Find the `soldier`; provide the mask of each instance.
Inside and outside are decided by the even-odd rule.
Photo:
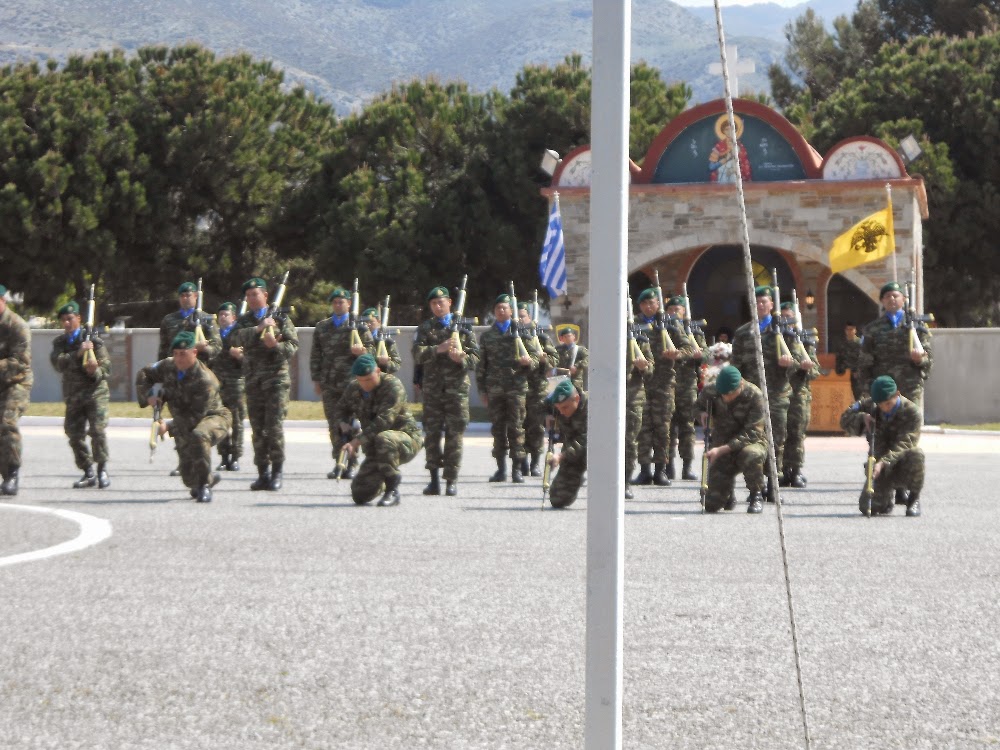
[[[495,324],[481,335],[479,344],[480,359],[476,367],[476,382],[481,399],[488,408],[492,425],[493,453],[497,463],[497,471],[490,477],[489,482],[505,482],[507,478],[506,457],[511,456],[511,482],[524,483],[521,462],[525,455],[524,425],[529,374],[539,365],[539,353],[529,341],[525,343],[525,354],[517,356],[518,333],[511,308],[511,297],[505,293],[496,298],[494,306]]]
[[[671,423],[671,440],[666,475],[671,480],[675,479],[674,459],[679,451],[682,462],[681,479],[690,481],[698,478],[692,470],[696,438],[695,421],[697,409],[696,405],[703,354],[707,347],[704,332],[700,328],[688,326],[685,331],[691,341],[692,349],[689,356],[682,358],[676,365],[675,405]],[[667,313],[674,318],[687,319],[686,300],[684,296],[674,296],[668,299]]]
[[[843,429],[850,434],[861,435],[874,429],[874,455],[872,512],[881,515],[891,514],[895,504],[906,504],[906,516],[913,517],[921,515],[919,498],[924,482],[924,454],[918,445],[922,423],[921,411],[918,406],[901,394],[895,382],[890,376],[883,375],[875,378],[870,390],[870,396],[856,402],[842,414],[840,422]],[[867,512],[867,496],[863,491],[859,504],[862,514]],[[904,503],[894,502],[893,489],[904,492]]]
[[[341,446],[341,435],[334,413],[336,406],[351,380],[351,369],[357,358],[366,353],[374,354],[374,344],[370,333],[366,329],[359,332],[352,327],[350,318],[352,293],[344,288],[336,288],[329,294],[332,316],[316,324],[310,356],[310,371],[315,393],[322,398],[324,413],[327,419],[333,457],[336,462]],[[357,461],[352,457],[343,478],[353,478]],[[335,466],[326,476],[331,479],[338,479],[339,469]],[[357,332],[357,338],[351,332]]]
[[[170,404],[172,418],[169,424],[163,423],[160,427],[161,434],[169,432],[175,439],[180,460],[181,476],[191,495],[199,502],[210,502],[213,498],[211,488],[220,481],[220,475],[211,471],[211,448],[228,437],[231,426],[232,416],[222,401],[219,381],[210,369],[199,361],[194,332],[182,331],[176,335],[171,345],[172,356],[140,370],[136,377],[137,399],[141,407],[157,405],[158,397],[153,391],[154,384],[162,383],[162,400]]]
[[[573,504],[581,487],[587,467],[587,431],[588,399],[586,393],[578,390],[570,380],[561,380],[546,400],[555,410],[558,430],[563,447],[560,453],[554,455],[549,461],[553,469],[558,468],[550,489],[550,502],[553,508],[564,508]]]
[[[29,405],[33,378],[31,366],[31,333],[25,321],[8,307],[6,287],[0,283],[0,472],[3,478],[0,495],[15,496],[19,488],[19,470],[22,464],[22,442],[18,424],[19,419]]]
[[[679,326],[665,319],[661,323],[667,336],[666,342],[660,328],[661,304],[655,288],[648,288],[639,295],[639,304],[641,315],[640,322],[649,328],[649,345],[655,361],[655,371],[646,384],[646,399],[638,441],[640,472],[631,484],[638,485],[670,486],[671,482],[666,469],[670,441],[670,427],[673,416],[675,400],[675,378],[680,361],[692,358],[694,346]],[[668,340],[674,347],[665,346]],[[651,465],[655,466],[655,471],[651,471]]]
[[[384,374],[396,374],[402,367],[402,360],[395,342],[389,335],[388,331],[380,333],[381,323],[378,310],[374,308],[368,308],[361,313],[361,317],[373,339],[373,348],[380,371]],[[381,336],[385,347],[385,355],[379,356],[379,342]]]
[[[231,436],[220,442],[218,448],[222,461],[216,470],[240,471],[239,460],[243,453],[243,422],[247,415],[245,380],[243,374],[242,361],[231,354],[231,350],[237,325],[238,309],[233,302],[225,302],[218,309],[219,333],[222,347],[218,354],[210,359],[209,365],[220,382],[223,403],[232,414],[232,431]]]
[[[647,339],[644,334],[639,334],[633,329],[629,335],[635,337],[637,350],[630,345],[626,350],[626,398],[625,411],[626,421],[625,444],[625,487],[624,498],[630,500],[634,498],[630,482],[638,457],[638,439],[642,426],[643,414],[647,398],[646,387],[655,370],[654,359]]]
[[[565,375],[569,377],[578,391],[584,391],[584,377],[589,367],[589,354],[587,349],[577,343],[579,330],[578,326],[571,324],[563,324],[557,328],[560,345],[556,348],[558,356],[558,362],[553,371],[553,375]]]
[[[907,301],[898,283],[890,281],[880,289],[880,301],[885,311],[884,315],[864,327],[859,359],[860,379],[864,390],[869,392],[874,379],[882,375],[890,375],[903,395],[919,407],[922,403],[923,383],[928,377],[933,363],[930,332],[921,325],[917,329],[922,351],[911,346],[911,339],[904,307]]]
[[[84,472],[83,476],[72,484],[74,488],[98,487],[102,489],[111,486],[107,466],[109,457],[106,433],[108,419],[111,361],[104,343],[94,335],[89,341],[84,341],[78,302],[71,301],[57,311],[64,333],[54,339],[50,360],[54,369],[62,375],[62,388],[65,405],[64,429],[74,456],[76,466]],[[88,423],[93,453],[87,447]],[[97,465],[96,474],[93,463],[96,459]]]
[[[463,328],[460,321],[453,321],[451,312],[452,300],[446,287],[438,286],[431,290],[427,299],[433,317],[419,325],[416,335],[414,350],[415,364],[422,369],[423,426],[425,435],[426,468],[430,471],[430,482],[423,490],[424,495],[440,495],[440,475],[443,469],[447,496],[457,496],[457,479],[462,457],[464,431],[469,423],[469,399],[470,387],[469,372],[475,369],[481,359],[478,344],[471,330]],[[452,334],[453,326],[458,330],[458,340]]]
[[[802,338],[803,349],[814,365],[809,369],[799,369],[791,373],[789,378],[792,391],[787,420],[787,434],[783,457],[784,470],[779,479],[779,486],[785,487],[802,488],[807,487],[807,480],[801,470],[804,465],[806,435],[810,421],[812,397],[811,382],[820,375],[820,364],[817,357],[815,336],[809,335]],[[790,325],[795,326],[795,310],[792,302],[784,302],[781,306],[781,317]]]
[[[777,471],[779,477],[783,472],[784,447],[787,436],[787,422],[792,392],[790,375],[798,369],[811,370],[814,364],[805,352],[797,338],[787,336],[782,331],[773,332],[773,289],[769,286],[758,286],[755,290],[757,312],[761,334],[761,339]],[[733,348],[731,361],[740,371],[744,378],[759,388],[761,379],[757,366],[755,341],[751,321],[738,328],[734,335]],[[769,479],[766,493],[769,503],[774,501],[774,492]],[[788,352],[779,356],[779,337],[785,342]]]
[[[355,379],[347,386],[333,413],[339,427],[347,436],[351,436],[351,422],[356,418],[360,423],[360,430],[346,444],[349,454],[356,456],[360,448],[364,450],[365,460],[351,484],[352,497],[355,503],[361,505],[368,503],[384,488],[383,494],[377,504],[381,506],[394,506],[400,503],[399,486],[401,478],[399,467],[413,459],[422,447],[421,432],[409,411],[404,385],[394,375],[381,373],[372,354],[363,354],[352,364],[351,373]]]
[[[267,285],[262,278],[253,278],[244,283],[243,289],[249,310],[237,321],[237,330],[229,334],[233,339],[229,355],[242,362],[246,391],[247,409],[252,431],[252,440],[258,477],[249,487],[254,491],[266,490],[277,491],[282,487],[285,453],[283,422],[287,412],[290,388],[289,362],[299,346],[296,328],[287,315],[269,311]]]
[[[714,384],[706,385],[698,399],[698,407],[704,413],[703,425],[707,424],[708,410],[711,409],[711,440],[706,456],[709,462],[708,489],[705,501],[705,512],[714,513],[722,509],[732,510],[735,504],[734,481],[736,475],[743,473],[749,493],[747,513],[758,514],[763,511],[764,466],[767,455],[767,446],[764,422],[765,415],[762,392],[753,384],[742,378],[738,369],[730,364],[720,370]]]
[[[558,363],[558,355],[549,337],[542,331],[536,330],[532,340],[538,351],[538,365],[528,374],[528,390],[526,398],[526,413],[524,425],[526,454],[521,463],[521,474],[540,478],[539,460],[544,449],[545,437],[545,422],[549,412],[546,402],[549,371]],[[520,302],[518,306],[518,320],[525,330],[531,330],[534,325],[528,303]]]
[[[840,345],[836,353],[835,370],[839,376],[850,370],[850,382],[853,396],[856,401],[860,400],[864,393],[861,381],[861,375],[859,367],[859,361],[861,350],[861,340],[857,335],[857,328],[854,322],[849,321],[845,324],[844,333],[844,340]]]

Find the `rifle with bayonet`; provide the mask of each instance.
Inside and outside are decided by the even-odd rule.
[[[682,319],[685,334],[694,339],[697,348],[697,340],[696,336],[700,336],[704,337],[704,329],[707,325],[706,319],[693,320],[691,316],[691,305],[687,290],[687,283],[682,283],[682,294],[684,301],[684,315]]]
[[[287,308],[282,307],[287,287],[287,283],[289,272],[286,270],[273,299],[269,305],[265,317],[273,318],[276,322],[283,322],[291,311]],[[262,339],[269,331],[272,335],[276,335],[274,328],[269,326],[261,336]]]
[[[157,439],[163,442],[164,438],[160,432],[160,427],[163,423],[162,410],[163,401],[162,396],[163,389],[161,383],[157,383],[152,386],[147,397],[152,397],[156,400],[152,407],[153,411],[149,444],[150,453],[149,458],[149,463],[153,463],[155,454],[157,447]]]
[[[805,330],[796,291],[793,288],[792,295],[792,301],[794,316],[795,334],[798,339],[806,349],[807,353],[818,345],[818,332],[816,328]]]
[[[350,464],[351,456],[347,447],[352,441],[361,431],[361,426],[359,420],[355,419],[349,424],[343,422],[340,427],[340,434],[341,444],[336,465],[333,471],[334,477],[339,483],[341,478],[346,476]]]
[[[512,280],[509,285],[510,304],[512,312],[511,326],[510,330],[515,339],[515,359],[520,359],[529,356],[528,352],[523,340],[525,332],[519,322],[518,317],[518,305],[514,287],[514,283]]]
[[[915,280],[911,274],[911,280],[905,283],[906,295],[905,322],[909,332],[909,349],[911,354],[916,353],[922,356],[926,353],[920,338],[920,333],[928,333],[927,323],[933,322],[935,317],[931,314],[917,314],[914,302],[916,285]]]
[[[644,343],[648,342],[648,338],[642,330],[641,327],[636,324],[632,301],[631,297],[627,297],[627,333],[628,341],[629,361],[633,363],[640,360],[647,361],[641,349],[640,343]]]
[[[390,344],[395,340],[392,332],[388,329],[390,295],[387,295],[383,304],[380,308],[379,315],[379,325],[373,337],[377,343],[376,354],[376,359],[380,360],[384,358],[389,358],[387,347],[387,343]],[[398,328],[395,333],[399,333]]]
[[[667,328],[668,318],[666,312],[666,308],[660,283],[658,268],[654,272],[654,287],[656,296],[658,303],[658,310],[655,317],[655,326],[660,331],[661,341],[661,347],[663,351],[675,351],[676,347],[672,341]]]
[[[463,352],[463,348],[461,342],[461,335],[464,333],[472,334],[473,330],[473,325],[479,321],[475,318],[463,318],[466,299],[466,288],[468,275],[464,274],[458,292],[458,299],[455,308],[452,312],[450,329],[451,333],[451,338],[453,343],[452,348],[459,353]]]
[[[351,348],[358,346],[364,346],[359,331],[364,324],[359,318],[360,310],[359,279],[355,278],[353,284],[349,319],[349,323],[351,330]]]
[[[195,323],[194,327],[195,345],[206,342],[206,338],[204,332],[202,323],[203,311],[203,302],[204,298],[203,291],[203,279],[199,277],[197,283],[197,299],[195,311],[193,315]]]
[[[81,335],[81,343],[92,342],[94,337],[95,315],[96,310],[95,287],[93,283],[90,287],[87,305],[87,312],[86,319],[83,331]],[[98,362],[93,349],[89,349],[84,352],[83,359],[83,364],[87,365]]]
[[[780,313],[781,308],[780,293],[777,272],[776,268],[772,270],[773,286],[773,307],[771,315],[771,320],[770,331],[776,336],[776,356],[778,360],[786,356],[791,357],[791,353],[785,340],[785,335],[794,335],[794,330],[789,330],[791,327],[783,323]]]
[[[865,516],[870,518],[872,514],[872,505],[874,493],[874,468],[876,461],[875,455],[876,427],[879,409],[877,404],[874,404],[871,414],[871,420],[868,437],[869,443],[869,447],[868,456],[866,462],[866,482],[864,491],[864,495],[866,499],[866,508],[864,512]]]
[[[547,436],[547,447],[542,476],[542,509],[544,509],[549,490],[551,486],[551,473],[552,469],[551,462],[555,455],[554,446],[554,417],[550,415],[547,419],[551,420],[548,425]]]

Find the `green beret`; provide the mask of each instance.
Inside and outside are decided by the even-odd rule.
[[[887,375],[883,375],[876,378],[872,383],[870,390],[872,398],[876,403],[883,402],[892,396],[897,390],[897,385],[893,378]]]
[[[679,306],[686,307],[686,301],[685,297],[679,295],[670,297],[667,304],[669,306]]]
[[[436,286],[427,294],[427,301],[440,298],[450,298],[450,294],[447,288],[443,286]]]
[[[781,303],[780,308],[782,310],[794,310],[794,303],[790,301],[786,301]]]
[[[266,290],[267,289],[267,285],[266,281],[258,277],[254,277],[245,282],[241,287],[241,291],[244,293],[249,289],[253,289],[258,288]]]
[[[370,374],[376,369],[377,365],[376,361],[371,354],[366,353],[358,357],[352,365],[351,372],[352,376],[366,376]]]
[[[342,288],[337,287],[328,296],[328,302],[332,301],[335,299],[348,299],[348,300],[352,298],[352,292]]]
[[[224,302],[218,308],[217,312],[229,311],[234,313],[238,313],[238,308],[234,303],[230,302]]]
[[[576,335],[576,330],[571,327],[567,326],[558,329],[557,335],[560,336],[571,334]]]
[[[530,312],[530,307],[529,303],[525,302],[519,302],[518,305],[518,310],[523,310],[529,312]]]
[[[755,297],[759,297],[764,296],[770,297],[773,301],[774,296],[774,292],[772,286],[762,285],[755,288]]]
[[[717,393],[721,395],[726,395],[736,390],[739,386],[742,378],[739,369],[732,365],[726,365],[719,372],[715,382]]]
[[[567,378],[559,382],[547,397],[547,401],[552,404],[559,404],[571,398],[577,392],[571,381]]]
[[[180,295],[189,292],[197,292],[197,285],[194,283],[189,281],[183,283],[178,287],[177,294]]]
[[[902,293],[902,290],[898,282],[893,281],[887,283],[880,289],[880,293],[879,298],[883,296],[888,292],[894,291]]]
[[[378,310],[375,308],[366,308],[361,314],[361,318],[378,318]]]
[[[1,284],[0,285],[0,297],[6,295],[7,291],[7,287]]]
[[[171,350],[187,350],[195,347],[195,333],[188,331],[182,331],[175,336],[171,344]]]
[[[642,302],[648,299],[657,299],[656,289],[652,288],[647,288],[641,292],[638,298],[638,302]]]
[[[510,304],[511,300],[510,295],[506,294],[501,294],[495,299],[494,306],[503,303]]]
[[[78,303],[74,301],[71,301],[59,308],[57,315],[60,317],[66,314],[79,314],[80,308]]]

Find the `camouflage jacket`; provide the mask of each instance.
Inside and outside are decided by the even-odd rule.
[[[548,379],[552,369],[558,363],[558,353],[549,336],[541,331],[537,332],[538,365],[529,373],[529,385],[532,393],[542,392],[543,397],[547,387]]]
[[[476,379],[478,391],[483,394],[498,390],[507,392],[516,391],[527,392],[529,375],[539,364],[539,353],[529,338],[523,340],[530,359],[530,365],[521,365],[515,357],[516,338],[510,331],[503,333],[494,324],[480,336],[480,359],[476,367]]]
[[[92,377],[84,368],[84,361],[80,354],[80,345],[84,334],[81,329],[78,338],[71,344],[68,336],[64,333],[54,338],[50,361],[54,369],[62,375],[62,387],[64,399],[75,393],[93,392],[100,389],[107,391],[111,370],[111,360],[103,341],[96,336],[92,336],[93,351],[98,363],[98,368]]]
[[[388,361],[384,368],[380,362],[379,367],[383,373],[392,374],[398,372],[402,367],[402,360],[395,342],[392,338],[384,339],[384,344]],[[379,341],[373,339],[373,355],[378,359]]]
[[[557,428],[563,445],[561,453],[561,462],[582,465],[586,465],[587,457],[587,426],[589,398],[585,392],[580,392],[581,399],[578,408],[571,417],[565,418],[556,409],[555,414]]]
[[[684,359],[678,360],[675,366],[677,370],[677,389],[686,388],[696,390],[701,376],[701,368],[704,362],[704,357],[694,357],[694,348],[704,354],[708,348],[703,331],[696,329],[687,334],[692,343],[693,349],[690,356]]]
[[[414,347],[415,363],[422,368],[422,388],[430,392],[453,392],[468,393],[470,386],[468,372],[475,370],[480,360],[480,352],[478,342],[473,334],[462,329],[459,334],[460,343],[467,358],[461,363],[454,362],[448,354],[437,353],[436,347],[450,338],[452,334],[449,326],[445,326],[435,317],[421,323],[417,330]]]
[[[556,367],[559,372],[556,374],[569,375],[568,370],[571,364],[578,370],[572,377],[572,381],[577,390],[583,391],[584,381],[584,376],[589,367],[589,353],[587,349],[575,344],[576,352],[574,357],[573,346],[559,345],[556,349],[558,357]]]
[[[649,365],[645,371],[638,370],[630,356],[631,346],[626,342],[625,366],[627,371],[626,378],[626,400],[631,403],[639,396],[645,397],[645,389],[656,371],[657,365],[654,361],[652,352],[648,342],[636,340],[639,348]]]
[[[286,385],[290,383],[289,362],[297,350],[299,345],[296,329],[289,316],[278,322],[279,329],[276,333],[280,336],[278,343],[273,349],[267,348],[262,340],[262,332],[257,330],[258,320],[251,310],[238,319],[235,330],[230,333],[231,345],[243,347],[244,355],[242,362],[242,370],[247,384],[256,387],[264,386],[270,383],[281,383]]]
[[[158,356],[161,360],[167,358],[171,355],[171,345],[176,335],[183,331],[194,332],[198,321],[196,309],[186,319],[179,310],[165,316],[161,321]],[[208,343],[207,349],[198,355],[199,360],[206,363],[212,358],[217,356],[222,347],[222,343],[213,316],[203,312],[200,317],[204,335]]]
[[[370,453],[374,446],[375,438],[379,433],[390,430],[404,432],[420,446],[422,442],[422,432],[409,410],[405,388],[400,380],[391,374],[382,374],[379,385],[369,393],[365,393],[355,378],[348,384],[335,409],[333,421],[349,425],[355,418],[359,420],[362,430],[357,436],[366,454]]]
[[[208,364],[221,383],[229,383],[238,381],[244,378],[242,361],[232,357],[230,351],[236,338],[235,334],[238,329],[238,322],[234,324],[225,334],[219,332],[222,345],[218,354],[210,358]]]
[[[0,390],[16,385],[30,387],[34,381],[31,366],[31,333],[27,323],[8,307],[0,316]]]
[[[677,375],[684,366],[684,363],[692,361],[696,343],[684,333],[683,329],[679,324],[668,321],[665,325],[665,329],[671,341],[680,354],[677,360],[662,357],[663,352],[667,350],[664,344],[663,330],[656,327],[655,322],[651,324],[645,321],[643,325],[648,325],[647,335],[649,339],[649,346],[655,361],[655,372],[647,387],[654,389],[666,389],[674,382]]]
[[[877,412],[875,424],[875,443],[874,452],[876,459],[889,466],[899,460],[905,452],[917,447],[923,422],[920,410],[914,403],[901,395],[897,409],[890,415],[883,414],[869,396],[853,404],[841,415],[840,424],[845,431],[853,435],[863,435],[865,431],[864,415]]]
[[[844,340],[841,344],[836,353],[835,370],[837,374],[843,374],[848,370],[857,370],[861,351],[861,340],[858,336],[850,340]]]
[[[808,357],[799,340],[794,336],[782,334],[793,361],[789,367],[780,367],[777,362],[777,334],[766,329],[761,335],[761,341],[768,393],[788,395],[791,393],[790,377]],[[757,367],[755,342],[752,327],[755,324],[751,321],[736,329],[733,340],[731,363],[738,368],[745,379],[760,387],[761,378]]]
[[[173,424],[171,430],[179,429],[184,432],[191,432],[205,417],[223,417],[231,427],[232,415],[222,402],[219,381],[210,369],[198,361],[185,373],[183,378],[178,377],[179,372],[172,358],[167,358],[142,369],[137,373],[136,383],[137,402],[143,407],[147,406],[147,399],[152,386],[157,383],[163,383],[163,400],[169,404]]]
[[[746,380],[742,380],[742,392],[728,405],[717,392],[714,384],[706,386],[698,396],[698,406],[700,411],[707,413],[709,402],[712,406],[710,447],[728,446],[733,454],[752,444],[766,445],[765,413],[762,393],[758,387]]]
[[[811,393],[811,381],[819,377],[821,373],[821,366],[819,362],[815,345],[811,345],[807,346],[803,344],[803,350],[813,363],[812,369],[797,369],[790,375],[789,379],[792,389],[793,394],[797,395],[805,391]]]
[[[335,327],[330,317],[316,323],[310,356],[310,372],[311,380],[325,387],[345,387],[352,380],[351,369],[357,358],[351,351],[352,327],[348,321],[339,327]],[[368,329],[357,330],[367,353],[374,355],[376,350],[373,339]]]
[[[903,322],[896,328],[885,314],[884,315],[865,326],[859,358],[860,379],[865,393],[869,392],[872,381],[883,374],[891,376],[903,394],[912,394],[928,377],[933,363],[932,354],[931,334],[926,328],[918,329],[918,337],[926,353],[921,365],[914,364],[910,357],[910,330]]]

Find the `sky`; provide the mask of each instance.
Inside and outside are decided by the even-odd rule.
[[[771,2],[778,5],[786,7],[793,7],[806,1],[804,0],[720,0],[720,5],[723,7],[734,5],[749,5],[758,4],[761,2]],[[678,5],[685,6],[714,6],[713,0],[674,0]]]

